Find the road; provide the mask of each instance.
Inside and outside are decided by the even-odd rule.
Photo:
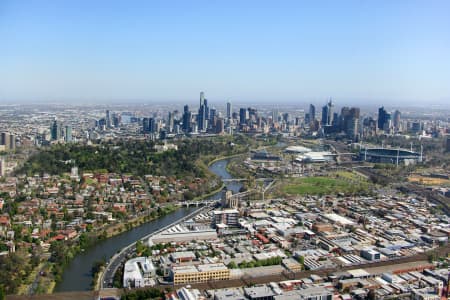
[[[128,256],[130,256],[135,252],[136,248],[136,241],[123,249],[112,257],[107,264],[105,270],[101,273],[99,277],[100,283],[100,289],[111,288],[113,283],[114,275],[119,267],[124,264]],[[211,208],[210,206],[206,206],[201,208],[166,226],[148,235],[141,239],[141,240],[145,242],[152,236],[158,234],[163,231],[173,226],[185,221],[206,210]]]

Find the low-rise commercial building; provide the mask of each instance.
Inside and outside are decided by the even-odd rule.
[[[174,284],[182,284],[202,282],[222,280],[230,280],[230,270],[222,263],[217,263],[215,264],[206,264],[195,266],[174,266],[171,271],[171,278]]]

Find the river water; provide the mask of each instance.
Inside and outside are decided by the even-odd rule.
[[[92,279],[90,272],[94,262],[104,259],[106,261],[121,249],[141,238],[167,225],[175,222],[179,219],[187,215],[197,208],[191,207],[189,208],[182,208],[157,220],[144,224],[133,229],[97,243],[97,244],[81,253],[76,256],[65,269],[61,280],[55,288],[55,292],[78,291],[90,290]],[[214,163],[209,167],[210,171],[224,179],[231,179],[232,177],[226,170],[226,166],[229,161],[227,158]],[[238,182],[227,182],[226,187],[234,193],[238,192],[242,185]],[[221,191],[209,197],[209,199],[220,199],[222,192]]]

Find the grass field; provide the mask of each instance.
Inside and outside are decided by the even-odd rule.
[[[358,175],[350,172],[336,172],[327,177],[308,177],[291,179],[281,185],[281,191],[290,195],[321,195],[342,193],[347,194],[356,194],[368,191],[369,185],[365,179]]]

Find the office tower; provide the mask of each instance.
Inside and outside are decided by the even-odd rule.
[[[113,113],[112,116],[112,126],[116,128],[118,128],[120,126],[121,120],[121,115],[117,114],[118,113]]]
[[[399,110],[395,110],[394,114],[393,115],[393,126],[396,132],[398,132],[400,129],[401,116],[401,112]]]
[[[68,142],[72,142],[72,127],[70,125],[66,125],[65,128],[65,141]]]
[[[198,128],[201,132],[202,131],[205,129],[206,125],[206,117],[205,119],[206,114],[205,105],[202,105],[199,109],[197,116],[197,122]]]
[[[186,133],[190,132],[192,130],[191,121],[192,117],[192,113],[189,110],[188,104],[184,106],[183,119],[183,131]]]
[[[290,119],[289,113],[283,113],[283,119],[284,123],[289,123]]]
[[[309,120],[310,122],[314,121],[316,117],[315,114],[315,106],[312,104],[310,104],[309,109]]]
[[[309,125],[307,124],[311,123],[310,117],[309,113],[306,113],[305,116],[304,121],[305,125]],[[301,124],[300,123],[299,120],[297,120],[298,119],[299,119],[297,116],[296,120],[296,126],[297,125]]]
[[[55,119],[51,126],[50,130],[51,134],[51,140],[56,141],[61,139],[61,126],[57,120]]]
[[[5,149],[6,147],[6,137],[7,133],[3,132],[0,134],[0,145],[5,145]]]
[[[245,125],[247,123],[248,117],[248,110],[245,108],[240,108],[239,115],[240,119],[239,124],[241,125]]]
[[[167,130],[170,134],[173,130],[174,126],[174,114],[173,112],[169,112],[168,115],[168,119]]]
[[[278,109],[274,109],[272,112],[272,119],[273,123],[277,123],[278,121],[279,113]]]
[[[205,97],[204,99],[204,94],[203,90],[200,94],[200,108],[203,104],[204,106]]]
[[[153,118],[143,118],[142,129],[143,127],[143,133],[156,133],[158,128],[157,129],[156,120]]]
[[[342,107],[341,111],[340,120],[340,129],[345,132],[346,132],[347,126],[348,128],[347,124],[350,118],[350,108],[348,107]]]
[[[353,140],[357,140],[356,139],[358,133],[359,121],[360,113],[360,109],[355,107],[350,108],[346,107],[343,107],[341,111],[340,125],[340,129],[345,132],[347,136]]]
[[[106,119],[105,117],[106,122],[106,126],[107,128],[111,128],[111,120],[110,111],[108,110],[106,110]]]
[[[149,118],[149,132],[152,133],[156,133],[158,130],[158,126],[156,122],[155,118]]]
[[[142,121],[142,132],[144,133],[148,133],[150,131],[149,128],[149,118],[143,118]]]
[[[216,123],[215,124],[215,132],[218,134],[222,134],[224,131],[224,119],[222,118],[218,118]]]
[[[326,105],[322,107],[322,125],[332,125],[333,121],[333,104],[331,98],[330,99]]]
[[[380,107],[378,111],[378,119],[377,126],[378,124],[378,129],[387,131],[390,129],[391,121],[391,115],[383,108],[385,107]]]
[[[198,130],[202,131],[206,131],[208,126],[209,114],[209,109],[207,99],[204,98],[204,92],[200,92],[200,106],[198,111],[197,120]]]
[[[450,135],[447,135],[446,138],[446,148],[445,146],[446,152],[450,152]]]
[[[227,116],[226,114],[227,119],[231,119],[232,117],[232,106],[231,102],[227,102]]]
[[[414,121],[416,122],[412,122],[411,126],[411,130],[416,133],[419,133],[422,129],[422,125],[420,121]]]
[[[217,115],[217,110],[215,108],[211,108],[209,111],[209,120],[212,122]]]
[[[12,134],[8,134],[10,133],[3,132],[0,136],[0,145],[3,145],[5,150],[14,150],[15,148],[15,136]]]

